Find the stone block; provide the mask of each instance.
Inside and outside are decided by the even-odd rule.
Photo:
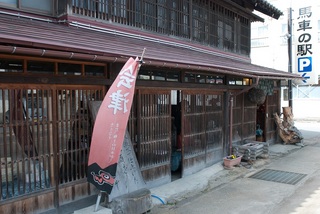
[[[152,202],[151,193],[149,189],[143,188],[127,194],[117,197],[112,200],[111,205],[112,213],[115,214],[140,214],[145,213],[151,210],[152,208]]]

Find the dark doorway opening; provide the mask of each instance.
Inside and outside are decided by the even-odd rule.
[[[181,125],[181,121],[182,115],[180,98],[181,96],[180,91],[176,90],[178,91],[172,91],[172,97],[171,114],[172,124],[171,122],[172,128],[171,126],[172,133],[171,148],[172,149],[171,154],[171,179],[172,181],[181,178],[182,174],[182,146]]]
[[[257,106],[257,110],[256,133],[256,140],[262,142],[266,141],[265,140],[265,133],[266,115],[266,104],[265,102],[262,104]]]

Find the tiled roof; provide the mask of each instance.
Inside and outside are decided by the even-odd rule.
[[[250,0],[253,5],[254,5],[254,9],[264,14],[274,18],[277,19],[282,15],[283,15],[282,11],[281,11],[271,4],[269,3],[265,0]]]
[[[216,73],[223,73],[244,76],[248,76],[277,79],[298,78],[300,76],[282,71],[251,64],[248,57],[225,53],[220,50],[184,42],[170,38],[153,37],[146,34],[121,31],[96,27],[73,22],[68,25],[49,21],[41,21],[5,15],[0,15],[0,53],[8,53],[30,55],[45,57],[49,57],[70,58],[82,60],[109,61],[121,61],[125,62],[128,57],[140,56],[144,48],[146,48],[144,59],[146,65],[159,66],[166,68],[176,67],[182,69],[191,69],[199,71],[210,71]]]

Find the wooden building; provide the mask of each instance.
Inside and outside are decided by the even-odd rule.
[[[173,176],[183,177],[219,162],[229,151],[231,144],[240,144],[247,139],[256,139],[257,123],[262,128],[264,141],[273,142],[277,140],[276,127],[272,117],[274,112],[280,113],[280,80],[296,78],[296,75],[251,64],[250,59],[250,22],[263,20],[251,12],[257,10],[276,19],[283,13],[264,0],[73,0],[0,0],[0,109],[0,150],[1,164],[0,213],[39,213],[45,210],[58,208],[62,205],[98,193],[95,188],[86,181],[87,160],[93,124],[90,115],[89,102],[102,99],[128,57],[140,56],[145,47],[144,63],[139,73],[128,127],[143,177],[149,187],[171,182]],[[259,106],[249,94],[253,91],[262,91],[266,98]]]

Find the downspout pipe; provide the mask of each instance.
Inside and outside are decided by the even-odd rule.
[[[242,89],[242,90],[234,94],[231,94],[230,97],[229,104],[230,108],[229,119],[229,151],[229,155],[232,155],[232,149],[233,145],[232,145],[233,127],[233,111],[234,99],[239,95],[246,92],[255,87],[259,84],[260,77],[257,77],[255,83],[250,86],[250,87]]]

